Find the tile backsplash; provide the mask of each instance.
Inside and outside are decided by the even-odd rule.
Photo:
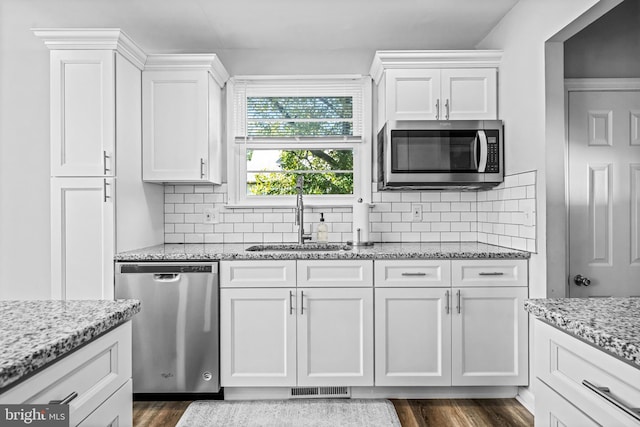
[[[400,192],[392,191],[378,192],[374,190],[372,197],[373,205],[370,212],[370,240],[378,242],[453,241],[475,241],[535,252],[536,244],[535,206],[536,202],[536,171],[506,176],[504,183],[488,191],[474,192],[415,191]],[[165,189],[165,243],[264,243],[295,242],[297,238],[294,208],[227,208],[227,185],[172,185],[166,184]],[[322,211],[329,231],[329,242],[345,242],[352,239],[352,207],[334,207],[330,208],[305,208],[305,230],[313,232],[313,239]],[[204,210],[214,207],[219,213],[218,224],[204,224]],[[414,208],[418,208],[422,213],[414,216]]]

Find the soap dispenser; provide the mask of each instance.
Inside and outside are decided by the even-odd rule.
[[[322,243],[327,243],[328,241],[328,228],[325,222],[323,214],[321,212],[320,221],[317,227],[317,242]]]

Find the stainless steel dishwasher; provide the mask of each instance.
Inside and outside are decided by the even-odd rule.
[[[159,262],[155,263],[142,262],[138,263],[116,263],[115,298],[133,298],[141,301],[141,312],[133,318],[133,393],[216,393],[220,390],[219,381],[219,310],[218,291],[219,283],[217,262]]]

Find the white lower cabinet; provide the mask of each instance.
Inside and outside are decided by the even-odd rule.
[[[0,395],[0,404],[48,404],[55,400],[70,399],[69,406],[70,426],[132,426],[131,350],[132,336],[130,320],[111,331],[99,337],[45,368]]]
[[[527,297],[526,260],[422,261],[384,261],[376,261],[375,292],[376,301],[375,330],[375,385],[380,386],[505,386],[526,385],[528,381],[528,318],[523,306]],[[482,281],[466,286],[464,273],[470,265]],[[490,278],[498,276],[494,283]]]
[[[424,386],[451,385],[451,317],[448,312],[450,291],[442,288],[376,288],[375,293],[375,357],[375,384],[379,386]]]
[[[461,386],[471,386],[524,385],[528,383],[528,315],[523,309],[524,301],[527,297],[527,287],[482,287],[480,288],[453,288],[452,295],[454,300],[452,304],[452,385]]]
[[[537,380],[535,406],[535,427],[569,427],[573,426],[588,427],[595,427],[600,425],[561,396],[543,383]]]
[[[287,275],[283,276],[282,283],[271,280],[269,289],[260,283],[259,275],[268,267],[278,270],[282,267],[291,268],[291,261],[255,262],[255,279],[251,278],[251,263],[242,262],[243,281],[233,280],[234,274],[221,275],[220,307],[221,323],[221,383],[222,387],[333,386],[373,386],[373,294],[372,283],[359,288],[341,287],[338,281],[334,287],[291,287]],[[220,271],[235,271],[234,261],[222,261]],[[365,269],[372,270],[372,262],[361,262]],[[239,287],[238,283],[252,283],[254,287]],[[339,267],[341,262],[333,262]]]

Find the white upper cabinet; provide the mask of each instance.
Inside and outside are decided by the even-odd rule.
[[[143,180],[153,182],[202,182],[221,183],[222,89],[229,76],[216,55],[151,55],[147,59],[143,73]]]
[[[377,86],[377,122],[376,129],[380,129],[386,121],[403,120],[494,120],[498,118],[497,101],[497,83],[498,69],[501,57],[501,51],[477,51],[377,51],[370,72]]]
[[[115,52],[110,50],[54,50],[50,54],[51,79],[51,176],[114,176],[113,158],[115,143]]]

